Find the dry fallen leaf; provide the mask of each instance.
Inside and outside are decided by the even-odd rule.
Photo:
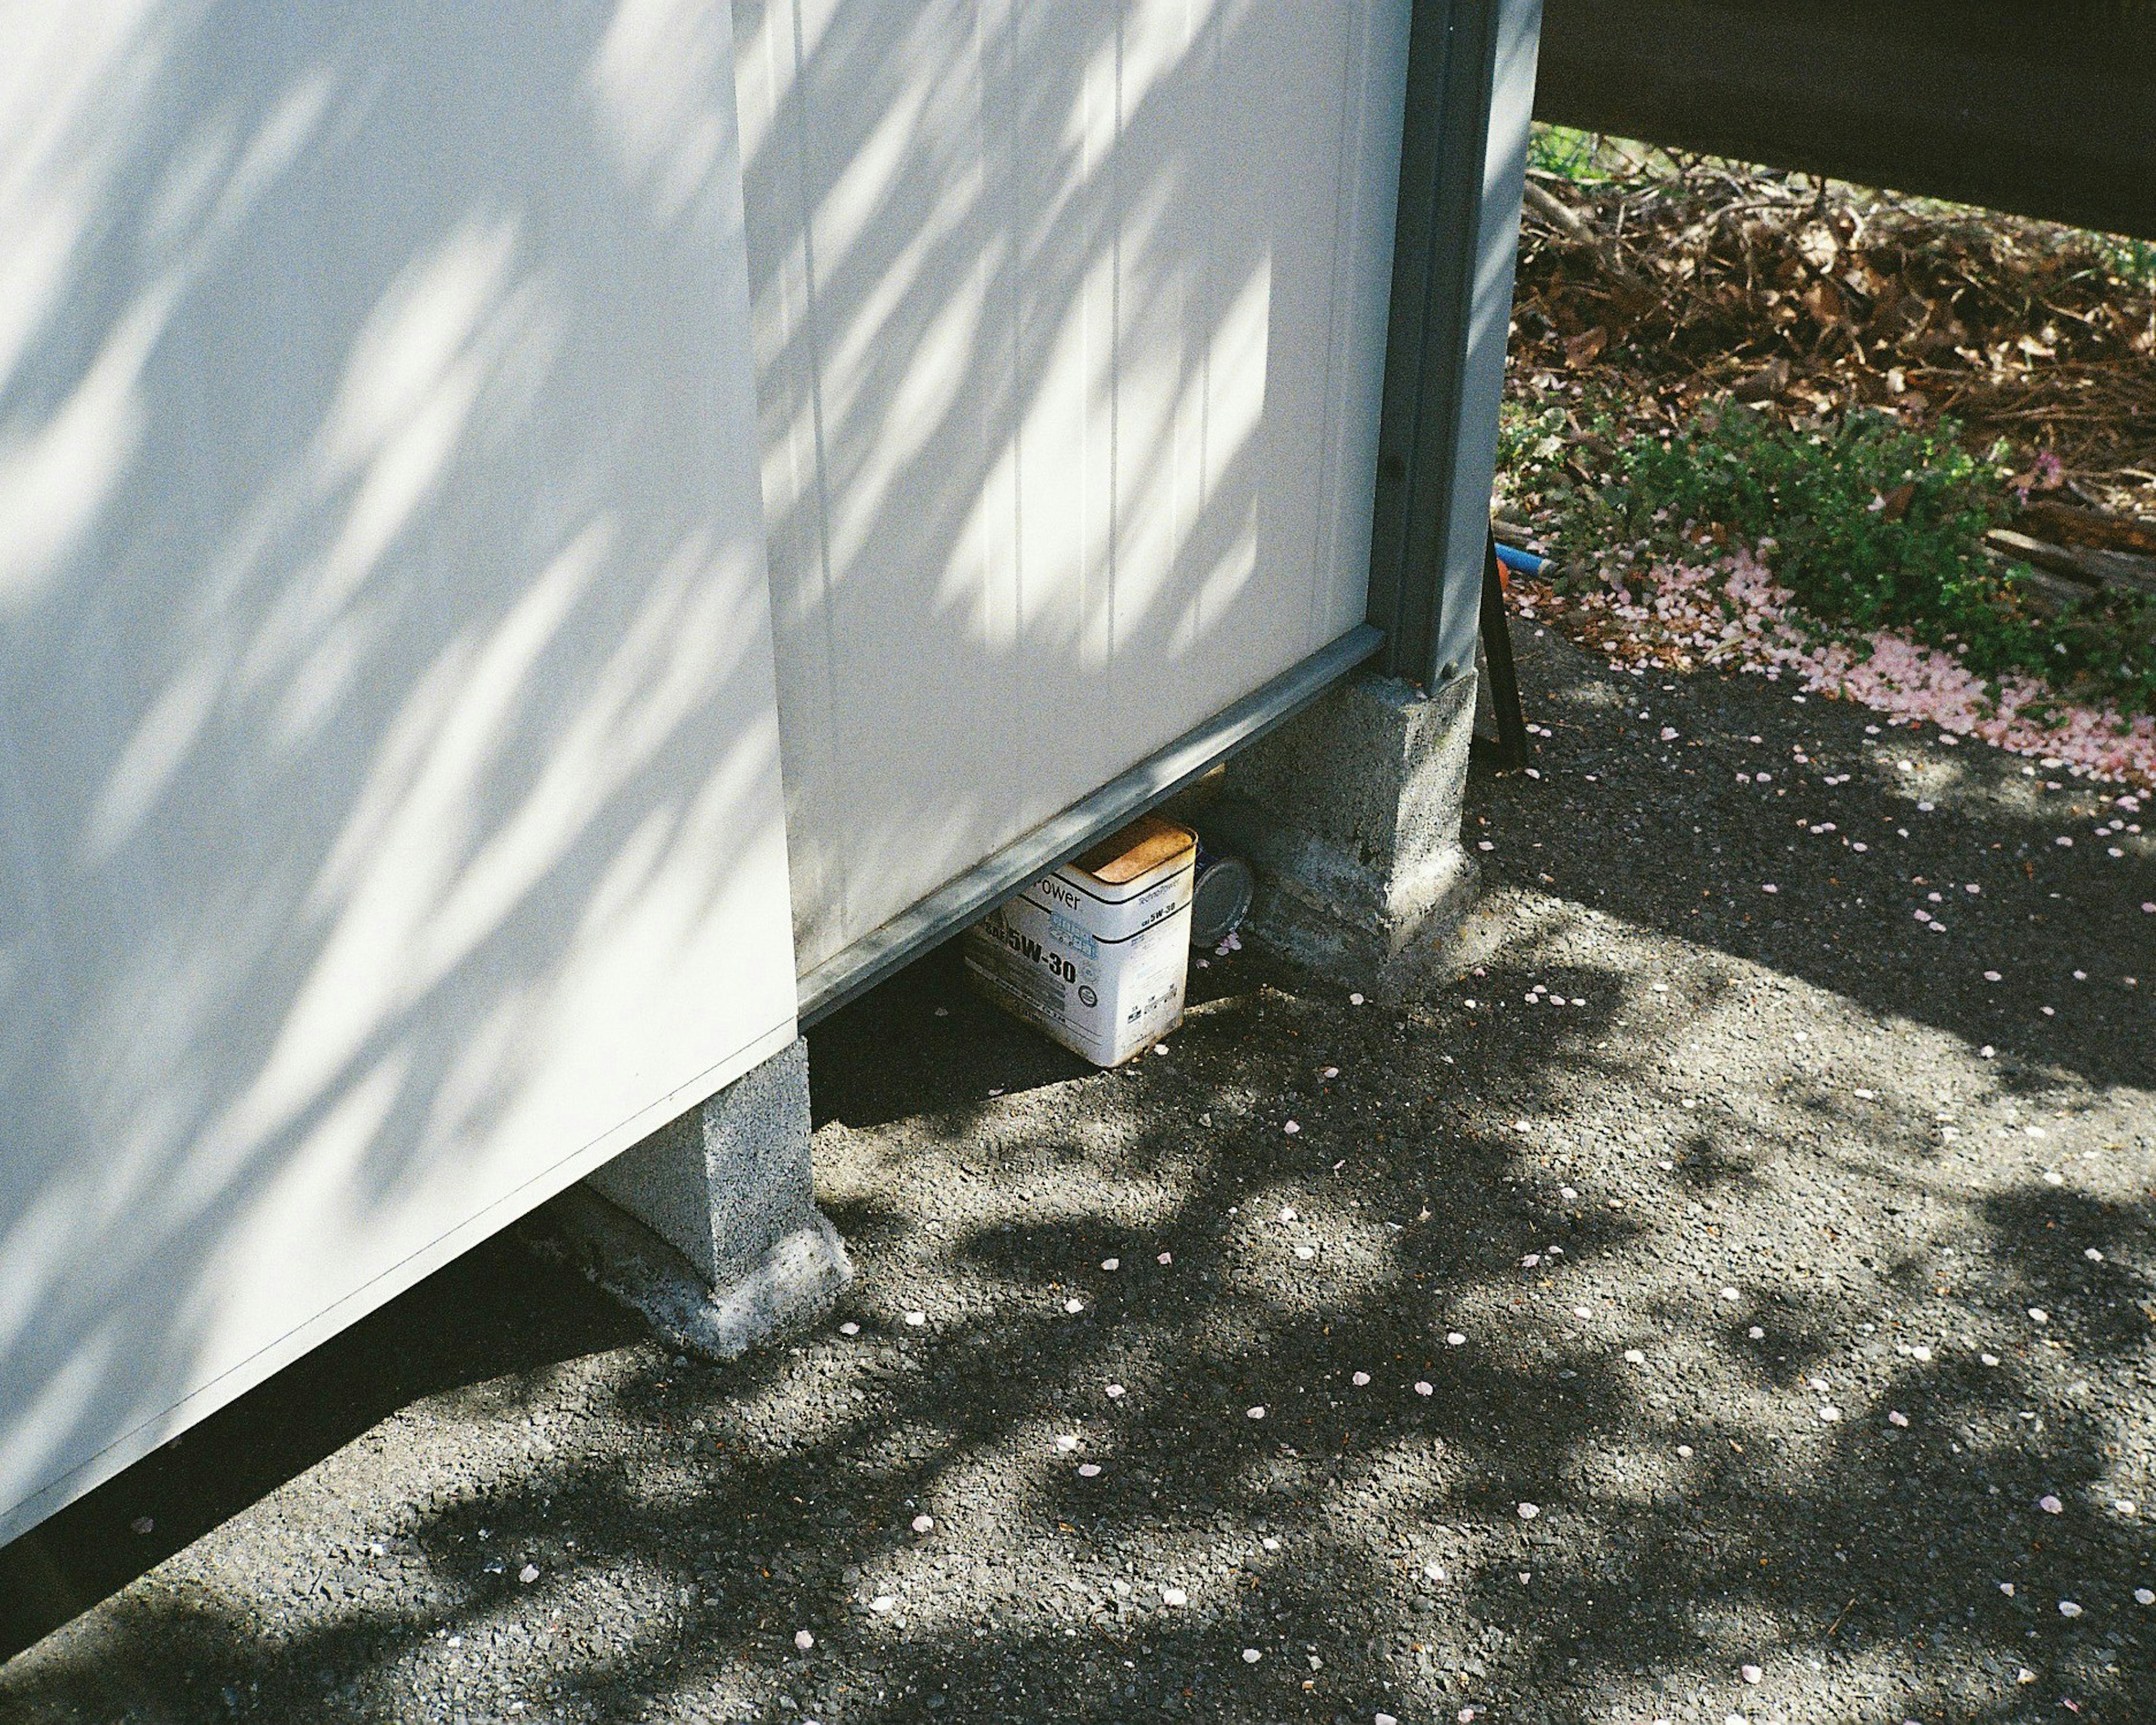
[[[1813,282],[1801,295],[1800,302],[1814,320],[1823,326],[1832,326],[1843,321],[1845,315],[1845,301],[1839,287],[1830,279]]]
[[[1768,401],[1780,394],[1789,386],[1790,368],[1787,359],[1778,357],[1739,380],[1732,391],[1733,397],[1741,402],[1755,403]]]
[[[1593,363],[1607,346],[1608,332],[1604,327],[1598,326],[1566,341],[1564,345],[1567,365],[1573,369],[1583,369]]]
[[[1825,271],[1834,268],[1840,253],[1840,241],[1832,228],[1822,222],[1808,225],[1797,238],[1798,253],[1815,270]]]

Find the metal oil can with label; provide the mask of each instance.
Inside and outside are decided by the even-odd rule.
[[[968,931],[963,941],[966,967],[979,992],[1098,1065],[1118,1065],[1177,1025],[1183,1014],[1198,840],[1188,829],[1147,815],[1029,886]]]

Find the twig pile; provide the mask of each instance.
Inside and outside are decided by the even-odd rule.
[[[2115,512],[2156,515],[2156,287],[2126,244],[2055,226],[1712,162],[1656,159],[1630,175],[1584,184],[1548,173],[1531,177],[1516,305],[1513,392],[1539,407],[1569,395],[1575,382],[1620,403],[1637,428],[1677,424],[1702,403],[1724,393],[1800,423],[1863,404],[1917,420],[1951,414],[1984,449],[2003,439],[2039,490],[2059,490]]]

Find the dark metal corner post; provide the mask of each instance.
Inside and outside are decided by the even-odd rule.
[[[1368,618],[1387,634],[1386,670],[1432,691],[1473,665],[1497,429],[1543,0],[1414,0],[1373,533]]]

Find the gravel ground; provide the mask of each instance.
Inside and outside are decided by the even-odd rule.
[[[1537,778],[1476,778],[1470,821],[1486,870],[1486,965],[1403,1006],[1382,1006],[1242,952],[1196,971],[1189,1022],[1134,1069],[1094,1074],[968,999],[947,954],[921,963],[813,1036],[821,1192],[862,1272],[850,1307],[812,1338],[726,1369],[668,1358],[581,1286],[495,1242],[0,1556],[12,1659],[0,1671],[7,1720],[987,1720],[1988,1722],[2156,1718],[2156,846],[2087,787],[1748,678],[1630,678],[1523,629]]]

